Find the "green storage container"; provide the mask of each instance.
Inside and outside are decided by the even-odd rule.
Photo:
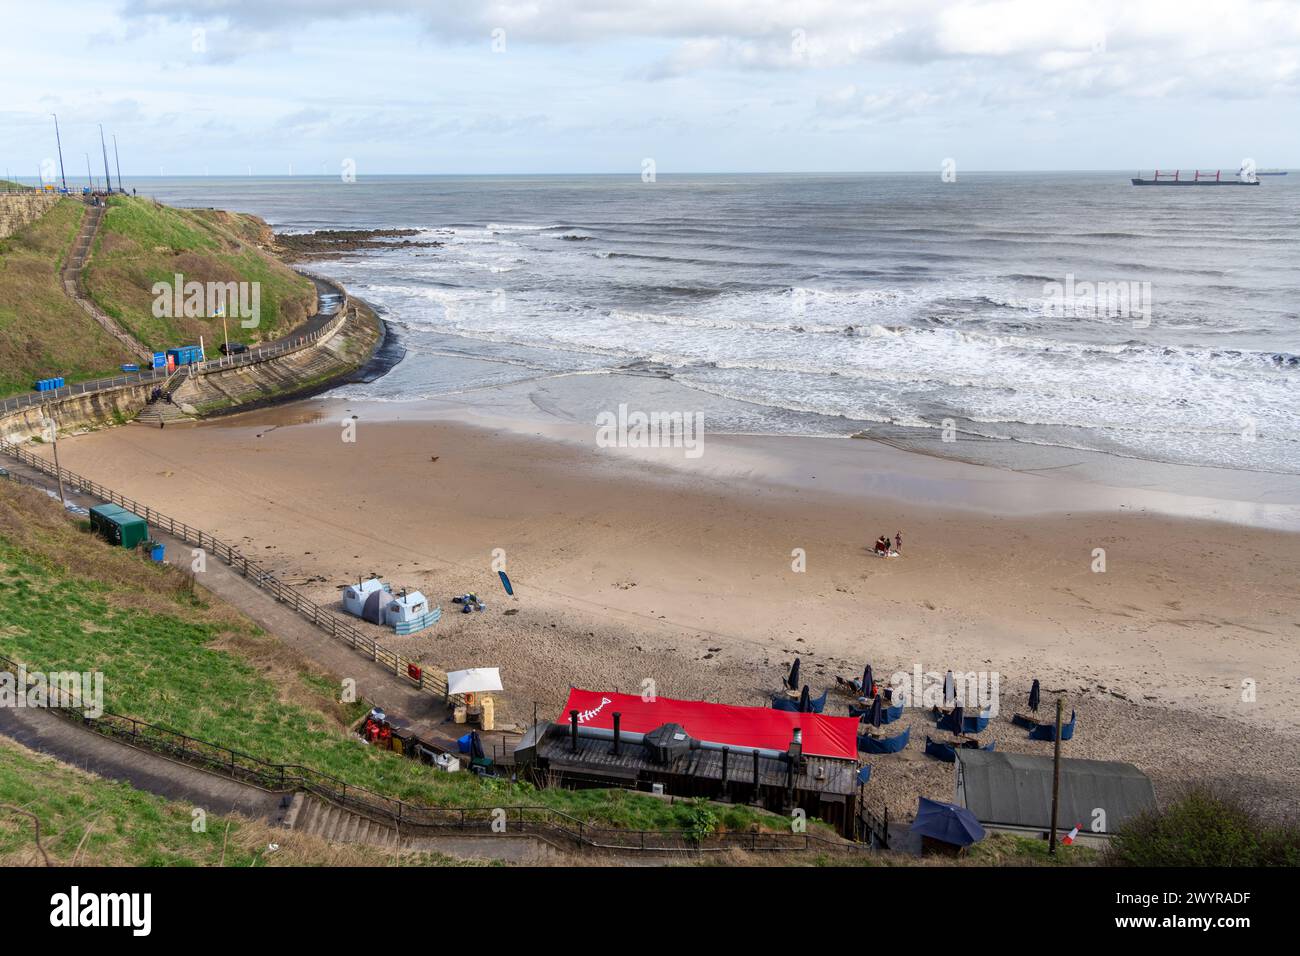
[[[90,520],[92,529],[106,539],[110,544],[133,550],[149,538],[148,526],[144,519],[114,504],[104,504],[90,508]]]

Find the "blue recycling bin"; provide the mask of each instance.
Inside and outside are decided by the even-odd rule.
[[[150,557],[152,561],[159,563],[164,562],[165,546],[161,542],[153,542],[150,548]]]

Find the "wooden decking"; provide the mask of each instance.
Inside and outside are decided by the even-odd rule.
[[[543,730],[530,761],[542,774],[563,785],[595,787],[619,786],[647,790],[659,783],[667,795],[754,804],[782,813],[798,808],[837,827],[845,836],[856,836],[856,814],[858,790],[856,761],[810,756],[804,757],[796,771],[785,758],[759,756],[756,782],[753,751],[701,749],[691,750],[667,763],[653,761],[640,743],[623,742],[615,755],[612,740],[579,737],[575,748],[567,726],[551,725]],[[524,737],[526,745],[531,743],[532,732]],[[518,765],[525,766],[522,749]]]
[[[543,737],[537,753],[554,769],[593,772],[634,779],[646,774],[657,776],[688,777],[717,784],[754,785],[754,759],[751,752],[736,750],[727,753],[725,781],[723,771],[724,755],[723,751],[708,749],[693,750],[669,764],[660,764],[647,759],[640,744],[622,743],[619,755],[614,755],[612,741],[579,738],[576,753],[566,729],[555,727]],[[799,789],[811,792],[842,795],[854,793],[856,787],[856,767],[852,762],[818,757],[805,757],[803,771],[788,777],[788,763],[784,760],[759,756],[759,786],[766,788],[785,788],[789,782]]]

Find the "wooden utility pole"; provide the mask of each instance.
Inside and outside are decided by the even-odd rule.
[[[1057,843],[1057,832],[1061,753],[1061,739],[1064,703],[1064,697],[1058,697],[1055,728],[1053,783],[1049,851],[1049,855],[1055,855]]]

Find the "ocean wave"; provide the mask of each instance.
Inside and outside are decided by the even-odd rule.
[[[405,331],[421,361],[483,355],[514,357],[524,365],[597,368],[603,373],[660,375],[731,400],[858,423],[925,428],[951,417],[962,434],[1204,462],[1274,462],[1300,431],[1300,411],[1293,407],[1300,357],[1294,346],[1295,306],[1285,293],[1295,281],[1258,246],[1244,254],[1224,238],[1247,232],[1294,243],[1298,232],[1285,216],[1230,223],[1158,212],[1140,225],[1085,209],[990,207],[982,220],[900,206],[893,219],[868,202],[865,216],[852,217],[829,205],[814,223],[798,204],[751,208],[702,198],[702,210],[663,200],[662,215],[637,218],[637,207],[593,200],[584,216],[549,196],[532,205],[511,206],[518,221],[484,221],[469,204],[421,233],[444,243],[434,254],[387,250],[363,254],[347,265],[355,285]],[[1124,276],[1151,280],[1155,292],[1150,324],[1081,304],[1063,316],[1044,309],[1046,289],[1070,271],[1081,277]],[[1225,440],[1244,418],[1258,421],[1260,442],[1233,446]]]
[[[568,227],[562,224],[555,223],[545,224],[523,223],[493,223],[487,224],[484,228],[491,232],[539,232],[554,229],[563,229]]]

